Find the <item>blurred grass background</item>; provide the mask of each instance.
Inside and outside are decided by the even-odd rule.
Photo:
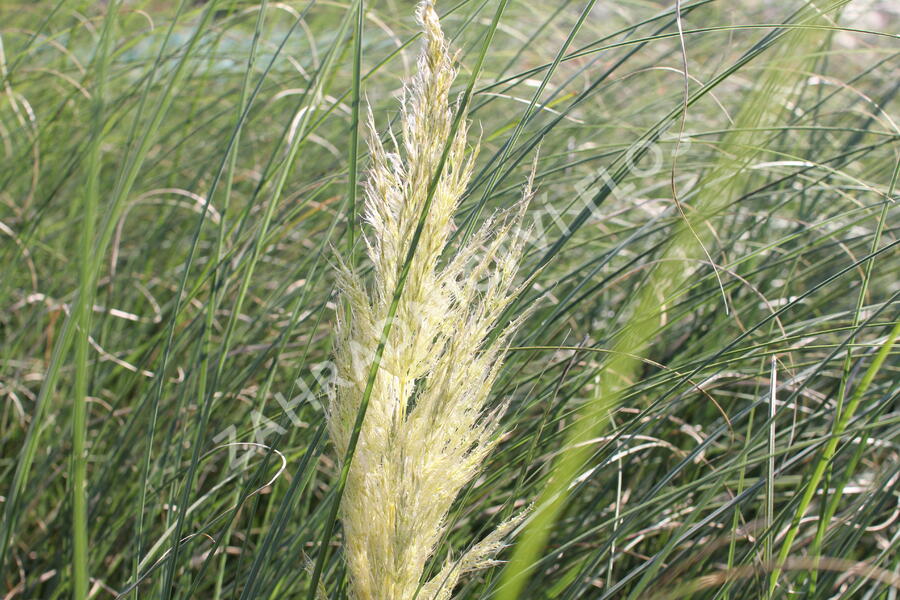
[[[895,598],[900,532],[898,360],[893,344],[898,318],[898,8],[889,2],[586,2],[534,3],[476,0],[437,6],[459,50],[461,92],[489,34],[493,35],[474,89],[471,116],[482,141],[476,177],[458,218],[460,232],[516,199],[537,154],[536,196],[529,210],[535,228],[523,276],[542,266],[520,305],[539,303],[513,348],[495,395],[512,399],[502,444],[457,506],[441,555],[456,553],[511,511],[568,484],[553,468],[561,456],[576,456],[574,482],[529,567],[528,598]],[[116,2],[0,1],[0,394],[0,592],[7,598],[302,598],[313,592],[307,564],[320,556],[336,466],[320,425],[334,314],[332,252],[347,252],[361,229],[351,188],[365,176],[364,144],[353,162],[354,98],[369,104],[383,133],[397,113],[402,83],[413,71],[417,45],[412,2]],[[459,598],[485,598],[504,593],[499,566],[466,579]],[[347,594],[340,551],[331,551],[320,582],[331,599]],[[781,554],[791,560],[769,590]],[[355,45],[360,6],[364,33]]]

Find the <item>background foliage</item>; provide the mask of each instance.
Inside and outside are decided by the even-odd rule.
[[[470,111],[482,141],[475,180],[457,219],[463,236],[490,213],[515,201],[536,155],[538,195],[529,209],[534,231],[522,277],[540,269],[519,307],[539,303],[518,336],[495,394],[512,400],[502,444],[457,506],[442,554],[456,553],[507,515],[567,480],[547,478],[580,430],[577,477],[540,552],[526,594],[532,598],[766,597],[778,554],[789,557],[774,598],[894,598],[900,535],[897,303],[898,11],[891,3],[866,1],[812,6],[799,2],[521,2],[466,0],[437,7],[460,55],[460,92],[484,52]],[[0,334],[0,590],[6,598],[301,598],[312,592],[307,563],[321,557],[336,463],[322,431],[322,387],[332,346],[334,249],[350,253],[360,235],[354,190],[368,160],[354,138],[357,97],[370,104],[383,132],[397,113],[400,85],[412,73],[417,34],[410,2],[106,2],[0,1]],[[331,540],[320,583],[332,599],[346,594],[339,530]],[[466,579],[460,598],[488,598],[498,590],[499,567]],[[609,370],[626,356],[636,368]]]

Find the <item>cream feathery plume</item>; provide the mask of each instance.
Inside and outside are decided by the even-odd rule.
[[[418,221],[427,203],[429,187],[449,143],[448,155],[436,185],[382,357],[347,478],[340,509],[352,596],[357,600],[446,600],[463,572],[488,566],[522,516],[504,523],[459,558],[449,561],[432,580],[422,581],[424,569],[447,527],[447,516],[458,493],[475,475],[496,443],[498,423],[507,405],[490,407],[487,401],[512,335],[525,314],[505,324],[499,321],[519,290],[514,282],[527,237],[520,227],[532,182],[525,189],[525,200],[511,210],[490,219],[458,251],[448,252],[448,240],[454,229],[454,214],[471,178],[476,149],[467,154],[468,125],[464,117],[454,133],[450,89],[457,72],[433,5],[424,1],[416,13],[426,35],[416,74],[403,93],[401,138],[389,152],[381,142],[370,110],[368,121],[371,164],[365,188],[366,250],[373,267],[371,282],[365,283],[357,272],[342,264],[339,269],[341,307],[338,313],[335,359],[339,384],[333,388],[327,412],[328,429],[340,460],[344,458],[366,387],[370,367]]]

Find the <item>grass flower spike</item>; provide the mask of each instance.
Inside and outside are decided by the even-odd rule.
[[[350,469],[340,510],[353,597],[359,600],[448,599],[461,573],[489,565],[518,519],[505,522],[459,557],[453,558],[431,579],[423,582],[425,568],[447,527],[447,516],[459,492],[477,473],[496,441],[498,422],[506,406],[488,406],[489,392],[499,372],[509,338],[525,315],[505,324],[500,319],[519,289],[514,284],[525,241],[520,228],[525,202],[487,222],[460,250],[448,252],[448,240],[454,229],[453,217],[471,177],[475,152],[466,153],[467,125],[464,118],[453,133],[453,109],[449,95],[456,71],[433,5],[423,2],[417,12],[426,37],[416,75],[403,94],[401,141],[393,140],[393,153],[383,146],[369,112],[371,166],[365,191],[366,247],[374,271],[369,284],[347,266],[340,267],[341,308],[337,328],[336,362],[340,384],[334,388],[327,415],[329,431],[339,457],[345,456],[365,390],[370,367],[420,215],[426,207],[429,185],[438,171],[445,148],[449,149],[428,210],[378,371]]]

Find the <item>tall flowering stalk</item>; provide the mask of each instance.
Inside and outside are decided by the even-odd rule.
[[[446,146],[449,150],[435,188],[381,360],[348,475],[340,509],[353,597],[359,600],[447,599],[462,573],[489,565],[518,519],[506,522],[458,557],[451,557],[435,576],[423,582],[424,569],[446,529],[448,512],[460,491],[475,475],[496,443],[498,422],[507,405],[488,407],[489,392],[499,372],[509,339],[524,315],[506,324],[498,322],[517,292],[514,281],[525,243],[520,226],[525,203],[487,222],[459,251],[449,251],[448,240],[454,228],[453,216],[471,177],[475,152],[466,153],[467,124],[463,118],[454,134],[449,90],[457,73],[434,7],[426,1],[416,13],[426,35],[415,78],[407,85],[402,104],[402,134],[389,153],[381,143],[370,110],[368,143],[372,162],[365,189],[366,249],[374,270],[370,283],[364,283],[359,273],[341,264],[339,282],[342,302],[337,325],[336,364],[340,383],[334,388],[327,413],[329,431],[341,461],[345,456],[365,392],[369,371],[412,239]]]

